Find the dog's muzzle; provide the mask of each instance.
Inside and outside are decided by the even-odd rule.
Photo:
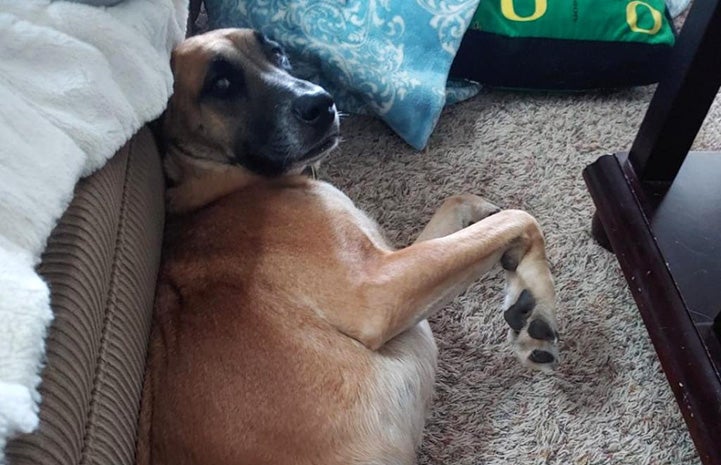
[[[317,92],[301,95],[294,100],[291,106],[292,115],[301,125],[314,134],[313,138],[317,141],[299,157],[297,161],[310,161],[319,157],[336,146],[339,132],[337,111],[333,97],[322,89]]]

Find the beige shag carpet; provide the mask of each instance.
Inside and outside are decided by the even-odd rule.
[[[513,358],[505,341],[506,328],[501,312],[503,281],[500,271],[491,272],[448,307],[430,319],[440,351],[436,396],[419,459],[422,465],[630,464],[681,465],[700,463],[647,334],[614,256],[594,243],[589,231],[593,207],[581,176],[582,169],[601,155],[629,148],[654,89],[640,88],[616,92],[574,95],[485,92],[471,100],[446,109],[428,147],[423,153],[415,153],[381,123],[365,117],[350,116],[341,123],[345,141],[321,170],[321,177],[335,184],[380,222],[390,240],[400,246],[410,243],[444,198],[462,192],[476,193],[504,207],[523,208],[537,217],[546,234],[549,258],[557,285],[562,358],[558,371],[552,376],[526,371]],[[697,148],[721,149],[721,107],[715,104],[696,143]]]

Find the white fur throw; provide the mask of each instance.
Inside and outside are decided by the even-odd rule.
[[[74,187],[78,180],[100,168],[144,123],[155,118],[163,111],[172,89],[172,75],[168,66],[171,49],[184,37],[187,9],[186,0],[127,0],[111,8],[99,8],[81,4],[46,0],[0,0],[0,182],[0,464],[4,463],[3,452],[7,439],[19,433],[31,431],[37,427],[39,396],[37,391],[43,361],[46,330],[52,319],[47,286],[35,271],[48,236],[71,200]]]

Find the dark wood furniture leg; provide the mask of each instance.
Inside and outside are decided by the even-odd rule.
[[[608,236],[605,231],[604,226],[601,220],[598,212],[595,212],[592,218],[591,232],[593,237],[597,243],[607,250],[613,252]]]
[[[688,152],[721,85],[721,0],[696,0],[674,50],[667,77],[660,82],[629,154],[605,155],[584,170],[584,178],[597,208],[592,227],[593,234],[601,244],[615,252],[700,456],[705,465],[721,465],[721,233],[721,153]]]

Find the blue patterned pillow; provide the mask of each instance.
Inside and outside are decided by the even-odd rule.
[[[285,47],[294,65],[294,75],[319,83],[334,95],[340,109],[349,112],[373,114],[381,118],[416,150],[425,147],[445,103],[471,97],[478,91],[477,85],[451,86],[445,91],[449,67],[480,0],[205,0],[210,28],[249,27],[259,30]]]

